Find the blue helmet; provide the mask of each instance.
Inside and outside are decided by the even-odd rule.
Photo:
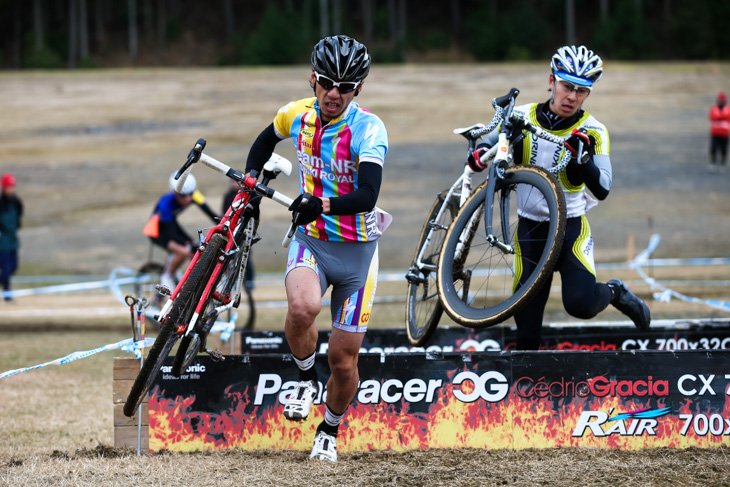
[[[576,47],[577,46],[564,46],[558,49],[551,59],[551,68],[554,75],[559,78],[574,84],[589,87],[601,78],[603,71],[603,63],[601,58],[592,51],[583,46]]]

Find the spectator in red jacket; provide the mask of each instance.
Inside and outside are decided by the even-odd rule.
[[[708,170],[711,172],[725,171],[728,145],[728,141],[730,137],[730,107],[727,103],[727,96],[723,91],[717,95],[716,104],[712,106],[709,112],[709,116],[711,125],[710,133],[711,137],[710,150],[710,164]],[[719,153],[719,162],[717,157]]]

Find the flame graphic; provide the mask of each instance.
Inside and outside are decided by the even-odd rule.
[[[616,433],[597,436],[587,427],[578,438],[572,436],[583,413],[587,411],[601,411],[608,419],[610,411],[637,411],[669,407],[662,398],[649,405],[650,399],[634,400],[630,398],[608,397],[573,398],[557,404],[551,400],[519,397],[513,387],[507,398],[497,404],[480,400],[465,404],[453,396],[453,384],[445,384],[426,411],[413,411],[408,404],[355,404],[349,408],[338,437],[338,451],[392,450],[397,451],[430,448],[482,448],[497,449],[554,448],[574,446],[631,450],[652,447],[708,447],[730,444],[730,435],[700,434],[690,426],[684,435],[679,434],[688,424],[680,415],[715,414],[730,420],[730,398],[726,395],[723,409],[712,413],[701,407],[701,401],[684,400],[674,406],[669,414],[651,420],[656,421],[652,435],[645,431],[638,435]],[[195,396],[168,398],[157,388],[151,395],[149,405],[150,450],[199,451],[236,448],[251,450],[259,449],[310,450],[317,426],[323,418],[324,406],[313,406],[308,419],[299,423],[285,420],[282,406],[252,406],[248,390],[232,391],[230,386],[223,393],[230,407],[216,413],[193,411]],[[628,431],[632,421],[648,420],[644,418],[629,418],[624,420],[606,420],[601,427],[605,432],[623,421]],[[467,386],[463,383],[460,390],[468,393]],[[728,429],[728,423],[723,423],[722,430]]]

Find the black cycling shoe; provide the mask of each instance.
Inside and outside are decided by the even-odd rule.
[[[651,319],[649,307],[643,301],[627,288],[623,282],[617,279],[613,279],[607,282],[607,285],[618,291],[618,298],[612,300],[612,304],[620,311],[631,319],[639,330],[649,330]]]

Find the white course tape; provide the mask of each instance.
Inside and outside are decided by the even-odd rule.
[[[105,288],[111,285],[111,280],[96,281],[72,283],[34,288],[5,291],[0,291],[0,297],[5,298],[7,297],[12,298],[32,295],[55,294]],[[136,278],[117,279],[116,285],[119,286],[136,282]]]
[[[33,366],[7,371],[0,374],[0,380],[17,374],[51,365],[59,365],[68,363],[105,351],[121,349],[129,353],[134,353],[137,358],[142,357],[141,349],[150,346],[154,343],[154,339],[150,338],[145,338],[144,342],[140,341],[135,342],[132,338],[115,343],[102,346],[91,350],[74,352],[64,357],[48,362]]]
[[[629,263],[629,267],[637,272],[642,279],[650,286],[651,290],[657,289],[661,291],[653,293],[654,299],[660,302],[670,302],[673,297],[690,303],[703,305],[724,311],[730,312],[730,302],[713,299],[709,300],[704,300],[699,298],[687,296],[666,287],[657,282],[656,279],[649,277],[643,270],[641,266],[653,263],[648,257],[656,248],[662,239],[659,234],[653,234],[646,249],[637,255],[633,262]],[[667,265],[686,265],[687,260],[696,261],[692,265],[706,265],[727,264],[729,259],[666,259],[672,261],[683,262],[683,264],[676,264],[672,263]]]

